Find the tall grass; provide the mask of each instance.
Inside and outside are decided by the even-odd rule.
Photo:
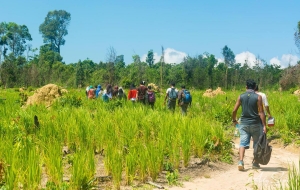
[[[42,166],[44,166],[48,179],[55,187],[60,188],[64,185],[63,178],[66,174],[70,175],[70,189],[91,188],[95,183],[95,153],[103,153],[104,164],[107,174],[112,177],[115,188],[120,188],[123,179],[129,185],[136,179],[143,181],[150,179],[155,180],[161,171],[165,169],[174,170],[179,169],[183,160],[184,166],[188,166],[191,156],[199,157],[216,155],[224,153],[223,145],[226,140],[223,127],[230,116],[230,111],[236,98],[236,94],[231,94],[227,97],[221,96],[214,99],[202,97],[199,91],[193,91],[193,104],[186,117],[181,116],[178,106],[175,113],[169,112],[163,106],[163,97],[158,97],[154,110],[139,104],[133,104],[129,101],[105,103],[99,99],[93,101],[82,98],[82,106],[78,107],[67,104],[63,104],[58,101],[47,109],[43,105],[20,108],[17,102],[18,94],[12,91],[6,91],[8,99],[0,105],[0,158],[3,162],[5,167],[5,188],[9,189],[28,188],[34,189],[41,188],[41,177],[43,173]],[[62,150],[64,146],[67,156],[72,157],[70,168],[66,169]],[[33,119],[36,114],[40,125],[36,127]],[[80,96],[84,93],[74,91],[73,96]]]

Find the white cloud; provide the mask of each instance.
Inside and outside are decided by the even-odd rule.
[[[288,54],[283,54],[280,60],[278,57],[275,57],[270,60],[270,64],[274,64],[279,65],[283,68],[285,68],[289,66],[290,64],[291,66],[296,65],[299,60],[299,59],[296,55]]]
[[[235,59],[236,63],[241,63],[243,66],[246,61],[249,67],[253,67],[255,65],[256,61],[256,56],[252,53],[248,51],[244,52],[241,53],[237,54],[236,53]]]
[[[218,62],[219,63],[224,62],[224,58],[217,58]]]
[[[270,60],[270,64],[274,64],[279,66],[280,64],[281,66],[281,63],[279,59],[277,58],[279,57],[275,57]]]
[[[171,48],[166,48],[165,51],[164,59],[165,63],[177,63],[177,64],[182,62],[183,60],[187,55],[185,52],[181,52]],[[154,51],[154,55],[155,63],[159,62],[162,55],[155,52]],[[146,61],[147,54],[145,54],[141,57],[141,61]]]

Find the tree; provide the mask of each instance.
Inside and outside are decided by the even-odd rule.
[[[146,58],[146,62],[148,63],[149,67],[152,67],[154,63],[154,59],[155,61],[154,57],[153,50],[149,50]]]
[[[124,56],[125,55],[120,55],[116,56],[115,64],[117,69],[120,69],[125,67]]]
[[[4,46],[7,45],[7,35],[6,37],[7,29],[7,24],[5,22],[1,22],[0,25],[0,64],[1,66],[1,61],[2,53],[4,57],[5,55],[7,50],[8,49]],[[3,46],[3,51],[2,49]]]
[[[222,55],[223,55],[226,68],[225,79],[225,87],[227,90],[228,86],[227,84],[228,82],[228,67],[232,67],[235,62],[235,56],[233,52],[226,44],[222,50]]]
[[[296,45],[299,51],[300,51],[300,22],[299,20],[297,27],[297,28],[294,34],[295,45]]]
[[[110,47],[107,51],[107,56],[106,54],[107,62],[107,66],[108,76],[109,74],[108,79],[109,77],[108,82],[109,84],[113,84],[113,83],[115,79],[115,64],[117,52],[116,51],[113,47]]]
[[[213,87],[213,69],[215,65],[216,65],[218,61],[216,60],[214,55],[210,55],[208,56],[207,57],[207,70],[209,78],[209,84],[212,89]]]
[[[83,87],[84,83],[84,72],[81,60],[80,59],[76,66],[76,86],[79,87]]]
[[[139,55],[133,55],[132,58],[134,63],[136,64],[141,62],[140,57]]]
[[[4,32],[6,32],[2,38],[0,46],[1,45],[8,45],[9,49],[12,51],[13,55],[17,57],[23,54],[23,53],[26,49],[26,41],[31,41],[32,39],[28,29],[26,25],[17,25],[17,24],[13,22],[10,22],[7,24],[4,23],[1,27],[6,27],[6,31],[4,28]],[[6,50],[4,49],[5,52],[3,53],[4,55],[6,54]]]
[[[51,50],[59,53],[60,55],[60,46],[65,44],[65,40],[64,38],[68,33],[68,32],[67,28],[69,24],[71,19],[71,14],[63,10],[56,10],[48,12],[44,22],[40,25],[39,30],[42,35],[44,42],[44,43],[48,43],[51,44]]]

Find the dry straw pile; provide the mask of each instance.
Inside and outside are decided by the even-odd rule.
[[[217,89],[213,91],[212,89],[208,89],[204,92],[203,96],[208,97],[213,97],[217,95],[221,95],[219,94],[223,95],[221,94],[226,94],[219,86]]]
[[[299,89],[295,91],[294,92],[295,95],[300,95],[300,89]]]
[[[46,106],[50,106],[55,100],[57,98],[61,97],[63,93],[67,93],[67,90],[63,89],[62,89],[58,86],[54,84],[47,84],[41,88],[36,90],[34,94],[32,96],[28,97],[28,99],[26,103],[26,106],[36,104],[45,104]]]
[[[150,83],[147,85],[152,87],[151,88],[155,91],[160,91],[159,87],[155,84],[154,83]]]

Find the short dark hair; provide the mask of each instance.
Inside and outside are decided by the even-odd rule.
[[[140,81],[141,86],[142,85],[145,85],[145,81]]]
[[[181,85],[181,88],[185,89],[185,85]]]
[[[247,79],[246,83],[247,89],[250,89],[255,90],[256,86],[256,82],[252,79]]]
[[[152,87],[150,85],[146,88],[151,89]]]
[[[175,87],[175,82],[171,82],[170,85]]]

